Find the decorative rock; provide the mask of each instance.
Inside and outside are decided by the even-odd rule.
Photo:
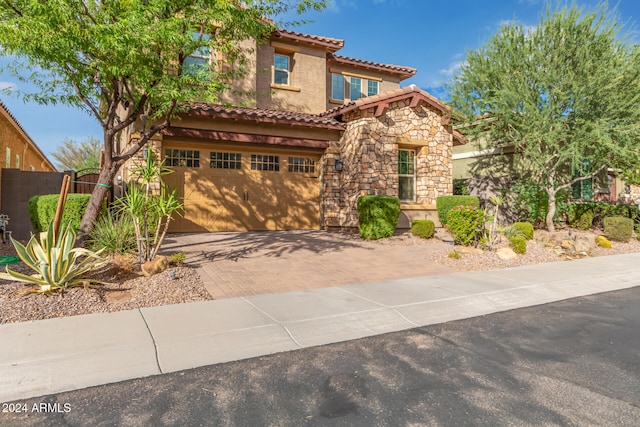
[[[159,256],[154,259],[143,264],[142,264],[141,268],[144,275],[148,277],[162,272],[166,270],[169,266],[168,260],[166,256]]]
[[[503,247],[496,250],[496,254],[500,259],[508,261],[517,257],[517,255],[511,248],[507,247]]]
[[[572,246],[570,241],[568,240],[562,240],[560,247],[563,249],[568,249]]]
[[[575,247],[576,252],[587,252],[595,248],[595,236],[583,235],[576,236]]]

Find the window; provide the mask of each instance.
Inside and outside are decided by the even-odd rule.
[[[273,80],[274,84],[289,86],[291,85],[290,73],[291,57],[288,55],[276,53],[274,56],[274,71]]]
[[[279,171],[279,156],[269,155],[263,155],[251,154],[251,170],[266,171]]]
[[[210,168],[223,169],[241,169],[241,153],[217,152],[210,152]]]
[[[16,154],[15,163],[15,167],[18,169],[20,169],[20,156]]]
[[[401,201],[415,201],[415,152],[412,150],[399,150],[398,155],[399,192],[399,197]]]
[[[572,199],[591,200],[593,199],[593,178],[578,181],[572,184],[571,188],[572,190]],[[592,172],[589,160],[583,158],[581,162],[576,162],[572,167],[572,179],[588,175]]]
[[[345,80],[343,76],[339,74],[332,74],[332,86],[331,99],[343,101],[345,96]]]
[[[379,82],[377,81],[368,80],[367,89],[367,96],[371,96],[376,95],[379,93]]]
[[[346,76],[341,74],[331,73],[331,99],[339,101],[347,100],[348,101],[354,101],[363,97],[377,95],[379,92],[379,81],[375,80],[371,80],[359,77],[351,76]]]
[[[11,166],[11,151],[9,147],[6,147],[6,162],[5,166],[6,168],[10,168]]]
[[[311,173],[315,173],[315,160],[310,158],[296,157],[288,157],[288,171],[290,172]]]
[[[210,66],[211,51],[209,46],[201,46],[184,60],[183,69],[187,74],[196,74],[205,71],[207,71]],[[201,34],[197,32],[192,32],[192,38],[197,41]],[[209,41],[211,37],[207,34],[202,34],[202,41]]]
[[[165,166],[183,167],[187,167],[200,168],[200,152],[197,150],[187,150],[169,149],[165,149]]]
[[[364,96],[363,95],[362,90],[362,78],[352,77],[350,79],[350,95],[349,99],[353,101],[359,99]]]

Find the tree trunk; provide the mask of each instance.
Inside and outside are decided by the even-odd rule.
[[[106,197],[109,189],[112,185],[113,181],[118,169],[118,165],[112,162],[109,166],[105,165],[101,169],[98,182],[93,191],[88,202],[86,210],[80,224],[78,240],[78,244],[83,244],[87,240],[101,209],[102,204]]]
[[[546,217],[546,224],[548,232],[555,232],[555,226],[553,220],[556,210],[556,193],[552,188],[551,190],[547,189],[548,197],[548,211]]]

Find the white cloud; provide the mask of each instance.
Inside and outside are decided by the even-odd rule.
[[[445,77],[448,78],[454,75],[461,67],[463,63],[463,61],[457,60],[452,62],[451,62],[447,68],[443,69],[440,70],[440,74]]]

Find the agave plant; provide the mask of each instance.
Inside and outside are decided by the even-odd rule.
[[[25,274],[6,268],[6,273],[0,273],[0,278],[4,279],[31,283],[40,287],[26,292],[50,294],[54,292],[77,286],[86,286],[95,281],[84,277],[87,272],[105,263],[100,257],[101,250],[96,253],[83,248],[74,248],[76,234],[70,223],[56,235],[53,225],[49,225],[48,231],[33,235],[25,247],[13,238],[11,240],[20,259],[36,273],[32,275]]]

